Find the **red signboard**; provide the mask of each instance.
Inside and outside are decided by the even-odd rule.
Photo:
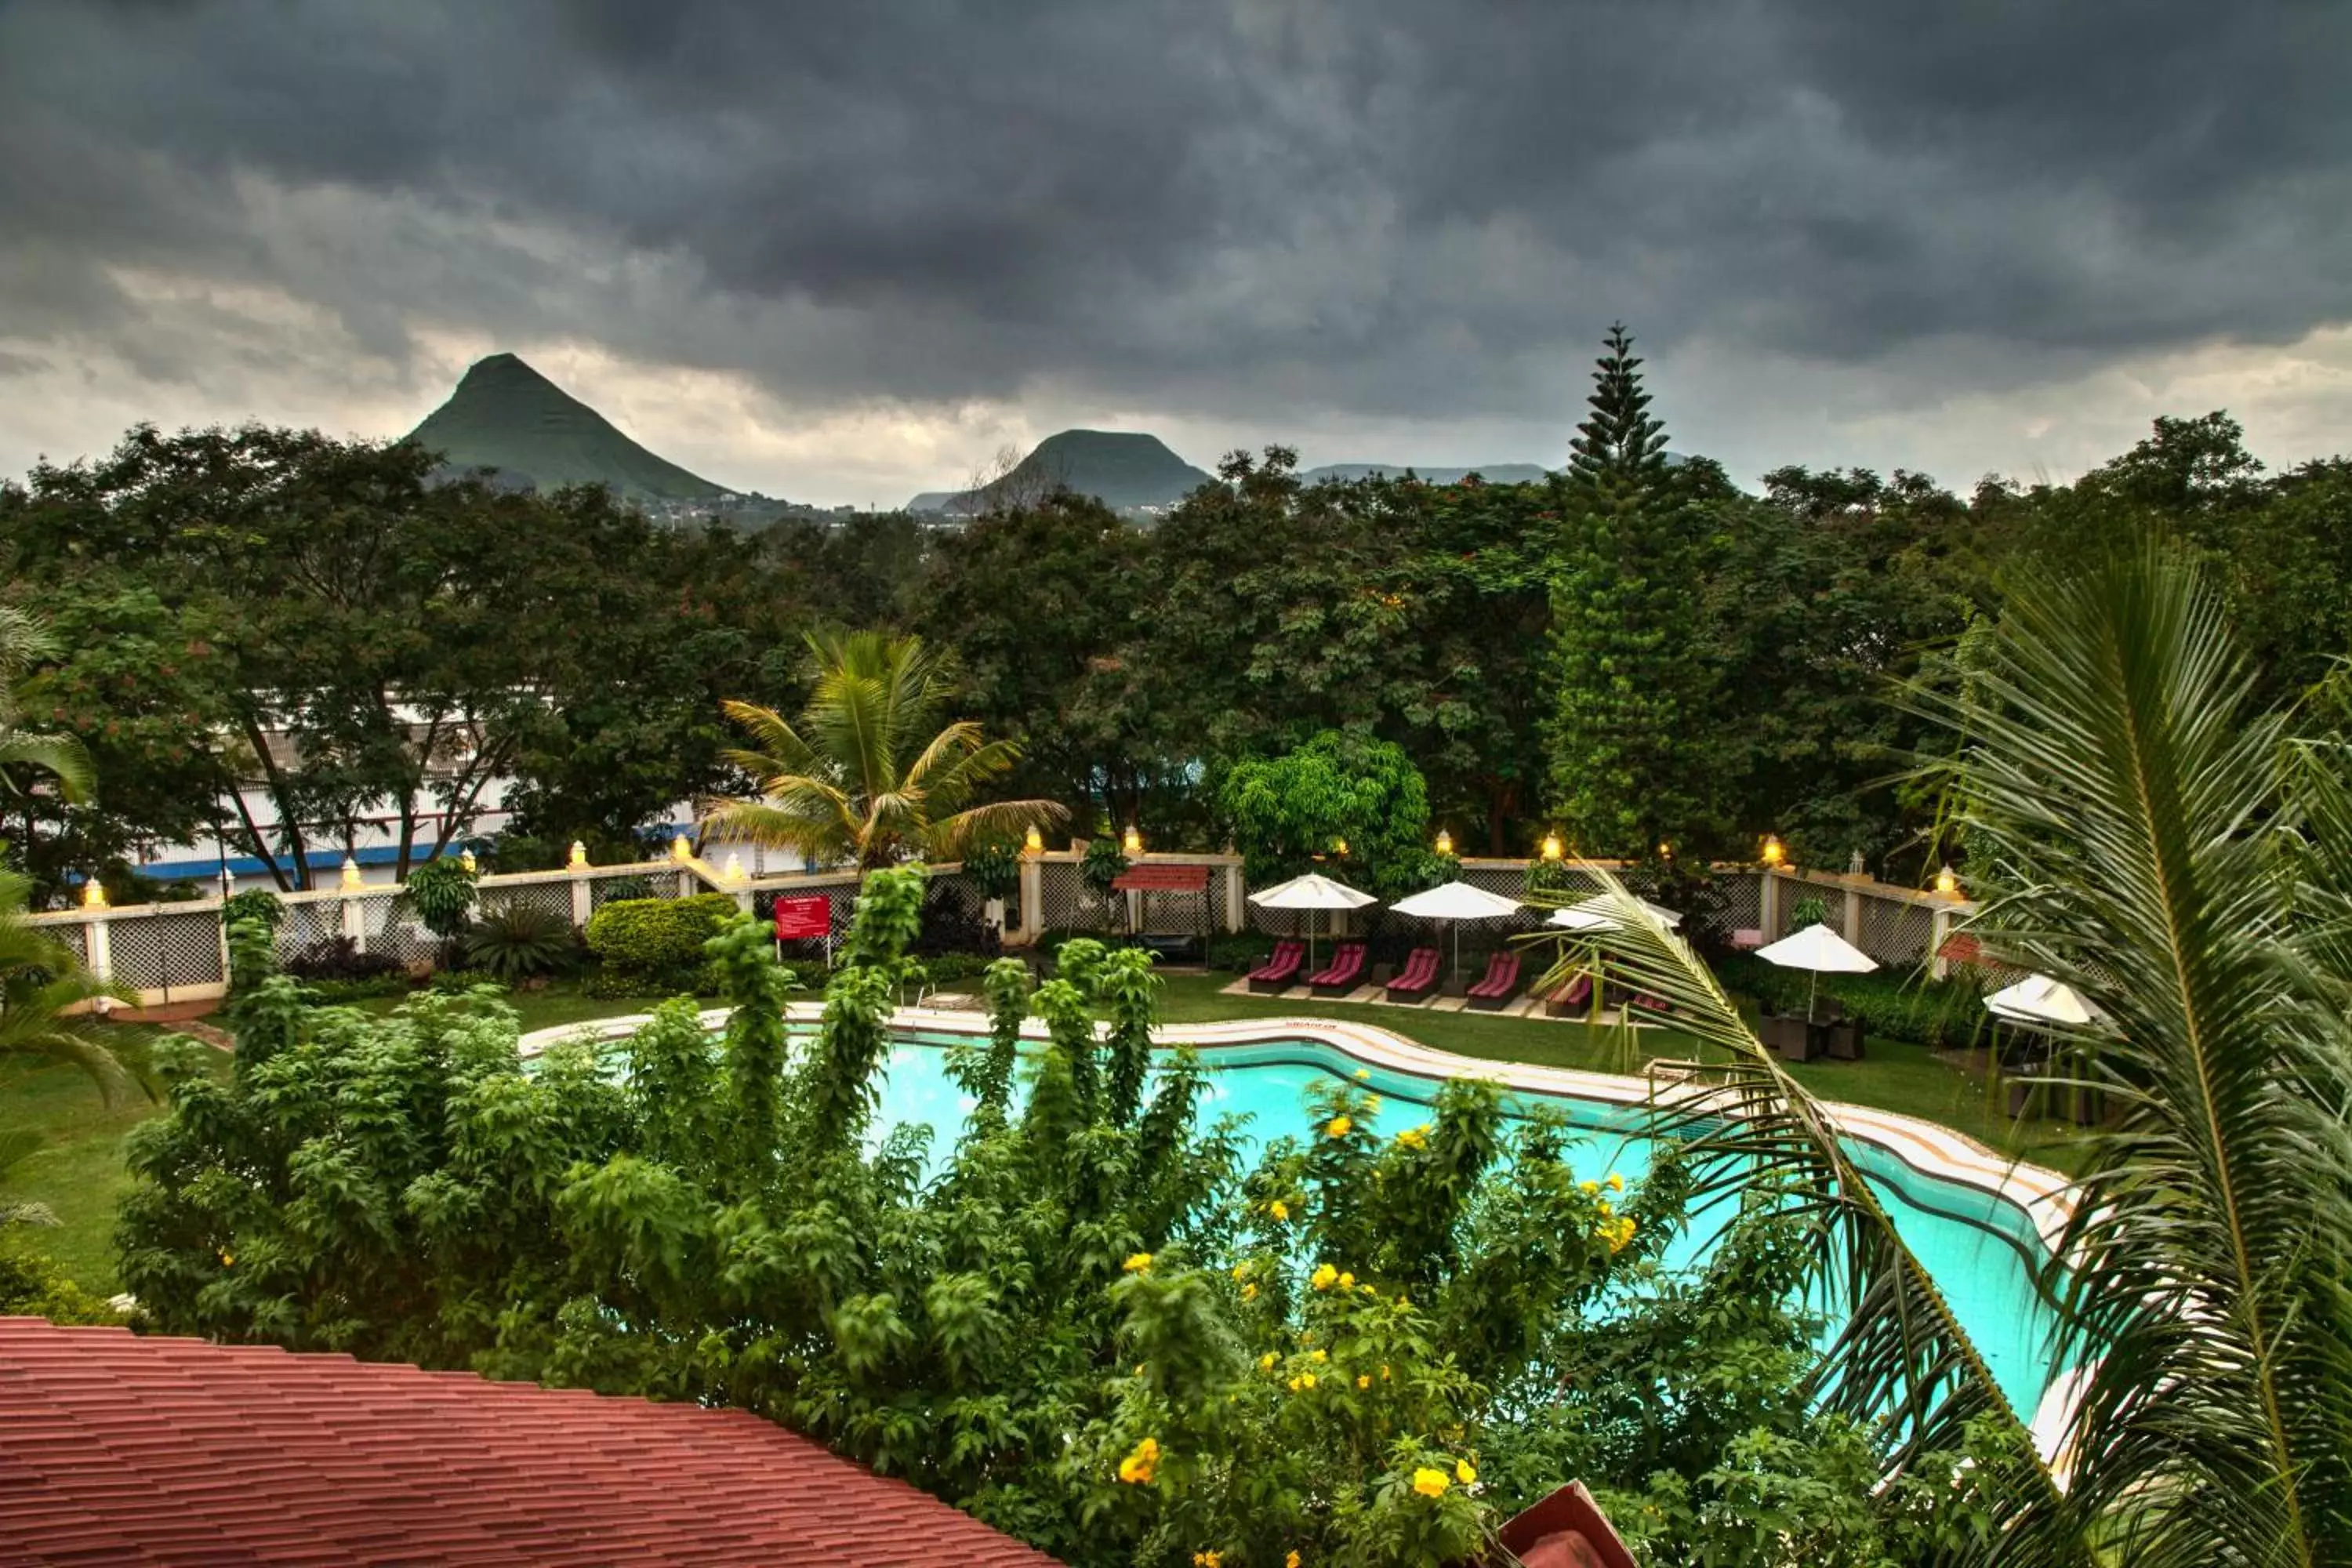
[[[1112,885],[1115,890],[1202,892],[1207,889],[1209,868],[1203,865],[1134,865],[1116,878]]]
[[[775,936],[778,941],[824,939],[831,933],[830,898],[820,895],[808,897],[779,898],[774,900]]]

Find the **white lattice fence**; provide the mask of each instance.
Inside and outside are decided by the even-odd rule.
[[[1933,939],[1933,915],[1928,909],[1914,903],[1864,894],[1861,900],[1859,947],[1883,963],[1905,966],[1915,965],[1928,956]]]
[[[114,979],[122,986],[142,991],[168,991],[217,984],[223,980],[217,913],[207,911],[151,915],[113,923],[109,931]]]
[[[396,892],[369,895],[357,900],[363,944],[371,955],[381,955],[404,965],[431,963],[437,955],[440,941],[418,922]]]
[[[572,920],[572,887],[566,882],[542,882],[505,886],[485,885],[478,890],[478,909],[484,914],[506,913],[520,910],[532,910],[569,926]]]
[[[1039,866],[1041,915],[1040,929],[1095,930],[1105,926],[1113,910],[1087,887],[1076,862],[1046,861]]]
[[[70,952],[79,962],[87,964],[89,958],[89,949],[85,927],[78,923],[61,923],[47,926],[44,930],[45,935]]]
[[[342,936],[342,917],[339,900],[317,900],[299,902],[287,901],[277,934],[277,946],[281,963],[289,963]]]
[[[626,871],[594,877],[590,883],[592,911],[611,901],[646,898],[675,899],[701,889],[698,881],[688,872],[665,868],[654,871]]]

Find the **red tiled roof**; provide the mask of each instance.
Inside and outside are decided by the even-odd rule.
[[[1050,1564],[1052,1560],[901,1481],[882,1478],[746,1412],[613,1397],[354,1360],[0,1317],[0,1563],[10,1564],[668,1564],[719,1565]]]

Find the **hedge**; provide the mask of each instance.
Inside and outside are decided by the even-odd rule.
[[[608,901],[593,915],[586,929],[586,943],[604,966],[604,979],[614,984],[652,991],[693,989],[705,962],[704,944],[740,911],[732,896],[712,892],[682,899],[619,900]]]
[[[1861,1020],[1867,1034],[1937,1047],[1955,1047],[1985,1043],[1990,1036],[1980,988],[1968,978],[1936,980],[1916,970],[1818,975],[1818,994],[1837,999],[1847,1016]],[[1802,1012],[1814,976],[1804,971],[1785,969],[1742,952],[1717,962],[1715,967],[1726,990],[1752,996],[1773,1009],[1790,1014]]]

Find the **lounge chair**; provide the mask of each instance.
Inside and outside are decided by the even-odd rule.
[[[1670,1015],[1671,1008],[1668,1003],[1654,994],[1637,992],[1631,998],[1628,1004],[1629,1007],[1646,1013],[1662,1016]]]
[[[1413,950],[1409,955],[1400,973],[1386,985],[1385,992],[1386,999],[1391,1002],[1422,1002],[1434,994],[1437,986],[1440,955],[1436,949],[1424,947]]]
[[[1268,994],[1281,992],[1295,984],[1305,959],[1306,946],[1299,941],[1286,939],[1277,942],[1267,962],[1245,976],[1248,987],[1254,993]]]
[[[1491,959],[1485,977],[1465,993],[1465,1006],[1475,1010],[1496,1011],[1507,1005],[1518,994],[1520,961],[1518,953],[1506,951],[1496,952]]]
[[[1312,994],[1318,996],[1340,996],[1354,991],[1363,981],[1367,952],[1365,944],[1359,942],[1342,942],[1335,949],[1331,963],[1325,969],[1306,978]]]
[[[1731,945],[1734,950],[1743,952],[1758,949],[1765,945],[1763,931],[1757,928],[1740,928],[1732,933]]]
[[[1572,982],[1554,993],[1545,1002],[1545,1013],[1550,1017],[1569,1017],[1580,1016],[1588,1010],[1591,1000],[1592,982],[1591,973],[1580,973]]]

